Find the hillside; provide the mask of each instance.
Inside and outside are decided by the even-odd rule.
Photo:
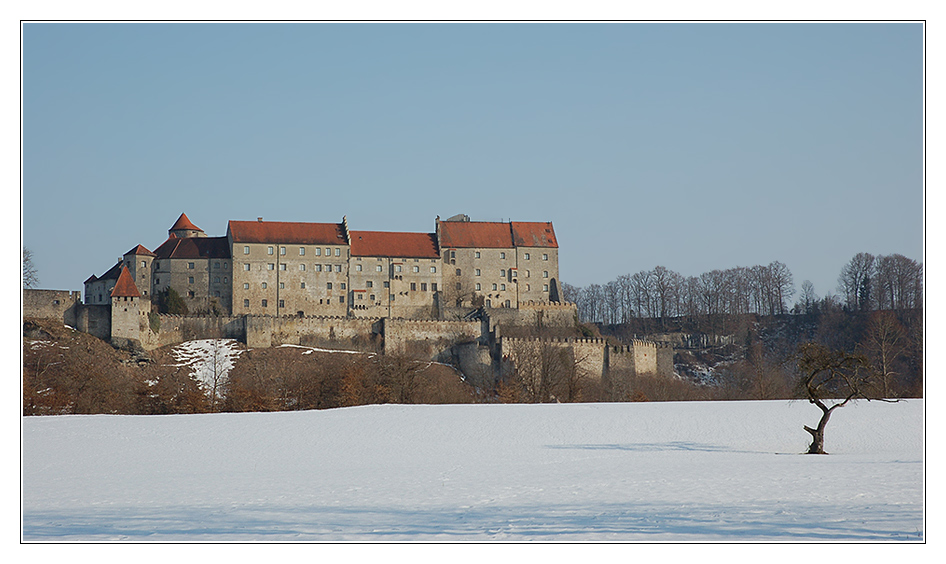
[[[827,429],[828,456],[800,456],[808,441],[802,426],[817,420],[818,410],[804,402],[705,402],[543,405],[375,406],[287,413],[245,413],[160,416],[64,416],[23,418],[23,541],[456,541],[460,540],[543,541],[922,541],[924,537],[924,401],[892,403],[863,402],[838,410]]]

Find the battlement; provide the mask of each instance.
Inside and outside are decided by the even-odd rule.
[[[519,309],[572,309],[577,307],[576,304],[568,302],[551,302],[528,300],[530,301],[524,301],[519,303]]]

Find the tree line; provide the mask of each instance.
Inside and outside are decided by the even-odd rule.
[[[580,321],[609,325],[627,323],[636,318],[663,319],[677,317],[689,318],[756,314],[760,315],[809,314],[826,305],[839,305],[849,311],[902,310],[921,309],[923,301],[923,265],[900,254],[881,255],[858,253],[842,268],[838,278],[838,295],[817,296],[811,281],[804,280],[797,301],[792,302],[796,290],[792,273],[786,265],[777,261],[769,264],[709,271],[698,276],[684,276],[663,266],[620,276],[610,282],[580,287],[561,283],[563,300],[577,304]]]

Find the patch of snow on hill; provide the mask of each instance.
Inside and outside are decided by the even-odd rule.
[[[235,362],[242,352],[237,341],[233,339],[206,339],[189,341],[176,346],[171,350],[171,355],[180,363],[172,366],[186,366],[191,368],[191,376],[196,378],[209,390],[218,390],[227,377]]]

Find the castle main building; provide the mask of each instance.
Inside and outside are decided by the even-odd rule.
[[[175,289],[192,312],[238,315],[383,317],[417,319],[445,318],[453,308],[519,308],[520,304],[559,302],[558,245],[551,222],[472,222],[468,216],[458,215],[442,222],[438,216],[434,233],[350,231],[345,217],[341,223],[312,223],[229,220],[226,237],[209,237],[183,213],[168,231],[168,239],[153,251],[138,244],[101,277],[93,276],[85,281],[85,304],[107,304],[124,269],[142,298],[148,301],[169,287]]]

